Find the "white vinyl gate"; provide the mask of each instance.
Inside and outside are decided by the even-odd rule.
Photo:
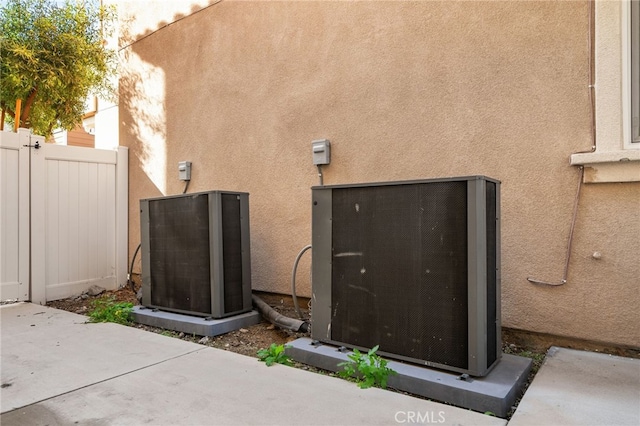
[[[46,144],[41,136],[31,135],[28,129],[20,129],[18,133],[0,132],[0,300],[14,299],[31,301],[39,304],[80,294],[94,284],[113,290],[126,283],[127,269],[128,149],[121,147],[116,151]]]

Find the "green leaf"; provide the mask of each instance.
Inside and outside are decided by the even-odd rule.
[[[131,313],[133,309],[133,304],[128,302],[116,302],[114,297],[98,299],[93,302],[94,309],[89,314],[90,322],[96,323],[99,322],[112,322],[120,324],[127,324],[131,322]]]
[[[369,350],[366,354],[362,354],[358,349],[354,349],[352,354],[347,356],[350,361],[347,361],[338,363],[338,367],[342,367],[342,370],[338,373],[340,377],[347,378],[353,378],[357,381],[360,388],[365,389],[377,385],[383,388],[387,386],[388,377],[396,373],[395,371],[387,367],[387,361],[376,354],[379,347],[377,344],[375,347]]]
[[[257,351],[259,361],[263,361],[268,367],[276,363],[287,365],[291,364],[292,362],[289,357],[285,352],[285,348],[290,346],[281,345],[277,345],[273,342],[268,349],[261,349]]]
[[[379,347],[379,345],[376,345],[368,351],[368,354],[370,357],[374,355],[377,351]]]

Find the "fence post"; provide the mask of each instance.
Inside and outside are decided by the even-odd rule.
[[[19,217],[18,221],[19,231],[19,268],[21,296],[20,300],[30,300],[30,213],[30,169],[29,160],[31,148],[23,145],[30,145],[30,129],[19,129],[18,135],[19,139],[19,168],[18,183],[19,187],[18,191],[19,195]]]

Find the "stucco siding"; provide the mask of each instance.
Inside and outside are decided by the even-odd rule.
[[[559,287],[536,286],[526,278],[560,281],[580,170],[569,165],[570,154],[591,147],[590,112],[588,90],[588,2],[261,2],[223,2],[185,12],[184,2],[165,2],[155,8],[144,2],[123,2],[120,15],[130,25],[126,39],[121,40],[123,64],[120,85],[120,142],[130,148],[130,250],[139,244],[139,198],[181,193],[184,185],[177,178],[177,161],[194,162],[189,191],[224,189],[250,192],[252,271],[254,289],[288,294],[291,269],[298,251],[311,242],[311,186],[318,184],[317,170],[311,163],[311,141],[322,137],[332,140],[332,164],[323,168],[325,184],[384,181],[483,174],[502,181],[502,308],[504,325],[529,330],[640,347],[640,229],[640,183],[583,185],[567,284]],[[309,255],[304,256],[298,275],[298,294],[310,296]],[[591,256],[596,250],[603,255],[598,260]]]

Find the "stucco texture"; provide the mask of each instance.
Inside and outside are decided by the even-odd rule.
[[[332,145],[332,163],[323,169],[325,185],[473,175],[485,175],[502,181],[502,314],[503,326],[640,347],[640,223],[638,219],[639,183],[583,185],[567,284],[555,288],[528,283],[527,277],[558,282],[562,277],[573,207],[580,170],[569,165],[570,154],[591,147],[590,113],[588,91],[588,1],[577,2],[225,2],[185,9],[184,2],[120,2],[125,37],[121,40],[122,74],[120,85],[120,144],[130,147],[130,252],[139,244],[139,198],[181,193],[184,185],[177,178],[177,161],[194,162],[189,192],[222,189],[250,192],[252,276],[254,289],[288,294],[291,270],[297,253],[311,241],[311,186],[318,184],[317,172],[311,161],[311,140],[329,138]],[[310,297],[309,256],[304,255],[298,275],[298,293]]]

